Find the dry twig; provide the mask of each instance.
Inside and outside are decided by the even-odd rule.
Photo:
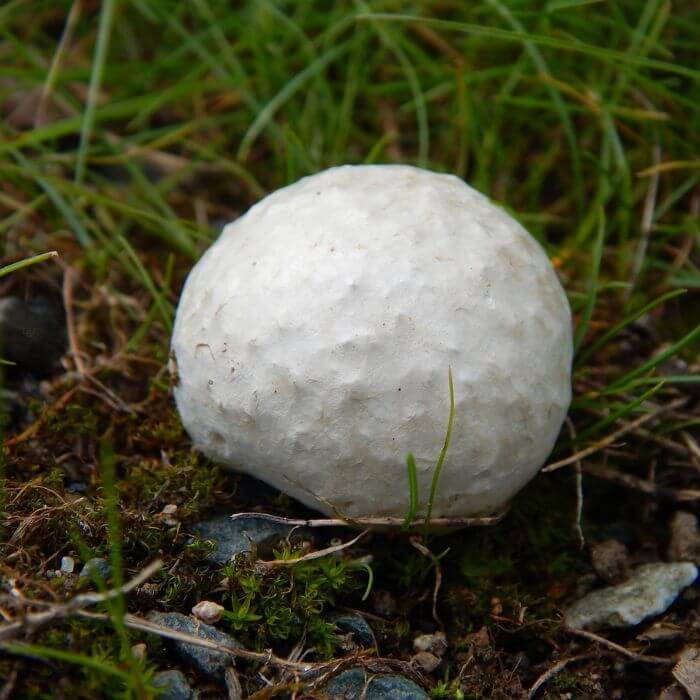
[[[582,655],[574,656],[561,660],[541,675],[537,679],[530,689],[527,696],[528,700],[533,700],[536,696],[539,690],[563,669],[572,664],[592,658],[592,654],[584,654]]]
[[[674,663],[671,659],[654,656],[648,656],[634,652],[620,645],[594,633],[589,631],[571,627],[565,628],[572,634],[589,639],[633,661],[638,662],[655,665],[670,665]]]
[[[612,482],[624,487],[640,491],[649,495],[675,502],[690,502],[700,500],[700,490],[690,489],[676,489],[660,486],[652,481],[644,479],[600,465],[584,464],[583,469],[584,473],[591,476]]]
[[[414,536],[410,538],[410,544],[422,554],[431,560],[435,568],[435,580],[432,599],[432,616],[436,623],[442,628],[443,624],[438,615],[437,610],[437,603],[438,595],[442,582],[442,573],[439,558],[424,545],[422,543],[419,538]]]
[[[256,566],[261,566],[267,568],[274,568],[282,566],[292,566],[299,563],[316,559],[336,553],[353,545],[369,532],[366,529],[350,541],[319,550],[311,552],[300,557],[289,559],[284,559],[265,561],[260,560],[256,561]]]
[[[548,473],[577,462],[612,444],[621,437],[633,431],[642,425],[650,421],[683,405],[687,402],[687,397],[682,397],[650,413],[644,414],[630,423],[627,423],[620,428],[601,440],[569,457],[550,464],[544,467],[542,471]]]

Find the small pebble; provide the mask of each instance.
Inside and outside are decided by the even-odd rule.
[[[447,648],[447,642],[445,634],[442,632],[438,632],[433,634],[422,634],[417,636],[413,641],[413,647],[416,652],[426,651],[439,657],[443,656]]]
[[[217,603],[207,600],[198,602],[192,609],[193,615],[202,621],[208,624],[212,624],[220,620],[225,609],[224,607]]]
[[[158,515],[158,518],[166,525],[170,526],[174,526],[178,524],[178,520],[176,515],[178,508],[177,504],[167,504]]]
[[[61,558],[60,570],[62,574],[73,574],[75,567],[75,561],[73,557],[69,556],[65,556]]]
[[[131,652],[134,659],[138,661],[142,661],[146,658],[147,648],[146,643],[137,643],[131,647]]]

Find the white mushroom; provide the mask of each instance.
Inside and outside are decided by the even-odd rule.
[[[456,177],[405,166],[337,166],[271,194],[227,227],[190,273],[177,312],[172,347],[178,375],[175,396],[182,421],[197,447],[213,458],[256,477],[327,514],[352,518],[407,515],[409,498],[405,456],[415,455],[419,499],[417,515],[425,515],[436,459],[444,439],[449,410],[448,369],[452,369],[456,407],[451,442],[434,501],[432,517],[457,517],[494,513],[537,473],[553,446],[569,405],[572,348],[570,308],[555,272],[539,244],[513,218]]]

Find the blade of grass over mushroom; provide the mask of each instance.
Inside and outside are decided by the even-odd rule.
[[[366,13],[357,15],[356,20],[363,21],[415,22],[463,33],[521,43],[526,40],[536,45],[549,47],[571,52],[582,53],[610,64],[625,63],[680,75],[696,80],[700,79],[700,71],[686,66],[655,59],[649,59],[606,48],[544,35],[499,29],[482,25],[419,16],[387,13]]]
[[[32,265],[37,264],[58,256],[58,251],[50,251],[45,253],[44,253],[20,260],[14,263],[1,267],[0,268],[0,277],[7,275]]]
[[[104,70],[108,52],[113,22],[117,4],[117,0],[102,0],[94,58],[92,65],[92,72],[83,119],[75,172],[75,184],[81,184],[84,178],[87,155],[89,148]]]
[[[449,399],[449,411],[448,422],[443,446],[440,453],[433,472],[429,497],[425,521],[425,533],[427,534],[429,529],[431,516],[440,476],[450,443],[452,432],[455,413],[455,403],[454,388],[451,367],[448,371]]]
[[[418,502],[418,490],[416,466],[414,457],[410,452],[406,459],[409,493],[409,503],[405,522],[404,529],[408,529],[415,518]]]

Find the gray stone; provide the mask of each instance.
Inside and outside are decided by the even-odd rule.
[[[110,577],[111,572],[109,563],[104,558],[95,557],[88,560],[82,568],[79,574],[79,577],[87,577],[93,580],[98,577],[94,574],[97,574],[105,583]]]
[[[621,584],[593,591],[571,606],[565,613],[565,621],[568,626],[575,628],[630,627],[638,624],[646,618],[662,613],[673,603],[681,591],[695,581],[698,569],[692,563],[658,563],[641,565],[634,570],[630,578]]]
[[[203,540],[211,540],[216,547],[206,559],[212,563],[224,564],[237,555],[251,552],[251,546],[258,546],[285,538],[294,530],[295,534],[300,533],[299,529],[282,521],[269,516],[252,514],[233,519],[229,515],[220,516],[197,524],[192,528],[196,535]]]
[[[243,649],[242,645],[232,637],[194,618],[175,612],[167,613],[152,611],[146,617],[150,621],[173,630],[213,641],[225,647],[233,649]],[[225,669],[233,663],[234,657],[224,652],[215,651],[184,642],[172,640],[172,644],[179,655],[203,674],[223,682]]]
[[[152,681],[153,686],[160,690],[159,700],[193,700],[195,694],[186,677],[180,670],[169,670],[156,673]]]
[[[329,681],[324,689],[327,694],[343,700],[358,700],[362,697],[366,700],[428,700],[429,696],[422,688],[415,683],[401,676],[390,674],[371,675],[361,668],[354,668],[343,672]]]
[[[18,368],[42,376],[49,374],[54,364],[63,353],[66,343],[65,325],[61,308],[46,298],[40,297],[27,302],[14,295],[0,299],[0,357],[15,363]]]
[[[337,628],[342,632],[351,633],[354,640],[358,645],[368,648],[377,647],[376,639],[371,627],[365,619],[360,615],[347,613],[349,614],[342,614],[334,618],[333,621]]]

